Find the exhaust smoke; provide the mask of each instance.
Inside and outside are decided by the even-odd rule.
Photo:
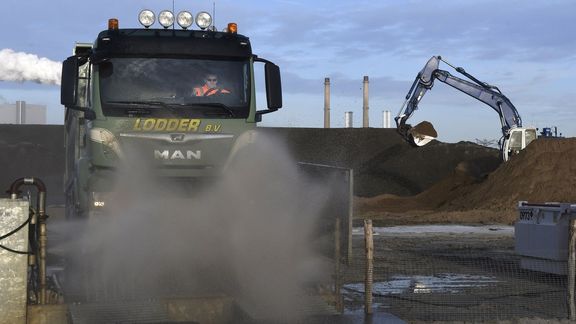
[[[0,81],[5,81],[22,82],[29,81],[41,84],[54,85],[60,85],[62,64],[45,58],[41,58],[36,55],[22,52],[16,52],[11,49],[2,49],[0,52]]]
[[[314,232],[319,213],[326,201],[328,188],[312,183],[301,175],[295,162],[281,143],[257,135],[255,144],[239,152],[231,166],[223,176],[201,184],[178,180],[166,181],[153,177],[153,165],[143,165],[141,155],[127,153],[126,163],[118,175],[118,184],[107,214],[89,219],[81,240],[72,244],[78,252],[77,261],[87,267],[84,277],[79,279],[89,294],[101,294],[95,298],[107,300],[199,296],[219,294],[231,296],[245,313],[261,318],[285,321],[294,320],[297,316],[294,310],[306,303],[306,290],[320,278],[330,280],[330,268],[321,263],[314,248]]]

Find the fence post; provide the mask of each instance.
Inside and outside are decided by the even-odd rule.
[[[335,221],[335,253],[334,257],[335,261],[335,292],[334,292],[336,300],[335,302],[336,306],[336,310],[340,313],[343,313],[343,302],[341,292],[340,264],[341,260],[341,220],[338,216]]]
[[[354,206],[353,202],[354,198],[354,173],[353,169],[349,169],[347,173],[348,177],[348,200],[349,202],[348,207],[348,211],[346,229],[347,241],[348,243],[347,248],[346,259],[346,263],[349,267],[351,265],[352,253],[353,249],[352,248],[352,227],[353,229],[352,221],[354,218]]]
[[[572,321],[576,320],[576,316],[575,291],[575,281],[576,271],[575,267],[576,259],[576,252],[575,248],[576,242],[576,219],[572,218],[570,219],[569,238],[569,244],[568,271],[568,299],[569,319]]]
[[[366,262],[365,285],[365,314],[372,314],[372,296],[373,274],[373,252],[374,250],[372,229],[372,220],[366,218],[364,221],[365,246],[366,254]]]

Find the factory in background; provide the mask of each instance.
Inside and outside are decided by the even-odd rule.
[[[16,104],[0,104],[0,124],[46,124],[46,105],[29,104],[24,101],[16,101]]]

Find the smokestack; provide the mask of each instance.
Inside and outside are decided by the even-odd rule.
[[[2,49],[0,52],[0,81],[10,81],[21,82],[30,81],[42,84],[47,84],[60,85],[61,73],[61,63],[52,61],[46,58],[40,58],[36,55],[22,52],[15,52],[10,49]]]
[[[25,124],[26,122],[26,102],[24,101],[16,101],[16,124]]]
[[[324,87],[324,128],[330,128],[330,78],[325,78]]]
[[[383,128],[390,128],[391,119],[391,115],[390,111],[386,110],[387,111],[383,111]]]
[[[368,97],[369,91],[369,80],[368,76],[364,76],[363,81],[363,127],[368,129],[369,125],[369,101]]]
[[[347,112],[345,112],[345,128],[353,128],[353,112],[351,111]]]

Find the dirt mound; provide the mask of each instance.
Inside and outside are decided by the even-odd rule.
[[[398,213],[432,212],[450,203],[461,195],[469,193],[472,189],[480,180],[469,168],[470,162],[461,162],[455,169],[451,175],[440,181],[435,184],[427,190],[417,195],[406,197],[402,197],[395,195],[386,194],[370,198],[357,197],[355,202],[357,211],[361,214]]]
[[[411,196],[420,193],[439,181],[451,175],[459,163],[466,162],[478,174],[487,174],[496,169],[501,162],[499,156],[498,150],[481,146],[470,142],[462,142],[451,144],[434,141],[422,147],[414,147],[407,142],[393,129],[359,128],[350,129],[336,128],[330,129],[308,128],[263,128],[262,131],[267,132],[285,142],[296,160],[306,162],[340,166],[354,169],[355,195],[363,197],[372,197],[384,194],[392,194],[402,196]]]
[[[401,197],[390,195],[384,195],[368,199],[357,198],[356,203],[357,210],[362,214],[375,216],[379,218],[409,218],[417,222],[437,221],[444,222],[468,222],[487,221],[511,224],[517,217],[516,205],[522,200],[533,202],[576,202],[576,166],[573,162],[576,158],[576,139],[540,138],[487,176],[482,176],[482,171],[476,168],[480,165],[467,162],[459,163],[450,176],[438,182],[422,193],[409,197]],[[408,222],[408,219],[403,219],[401,223]],[[404,216],[397,215],[403,212]]]
[[[484,209],[499,212],[503,212],[507,215],[503,222],[512,222],[516,217],[516,208],[518,201],[543,202],[576,202],[576,163],[576,138],[540,138],[532,143],[524,150],[502,165],[484,181],[470,189],[467,193],[458,196],[443,207],[444,210]]]

